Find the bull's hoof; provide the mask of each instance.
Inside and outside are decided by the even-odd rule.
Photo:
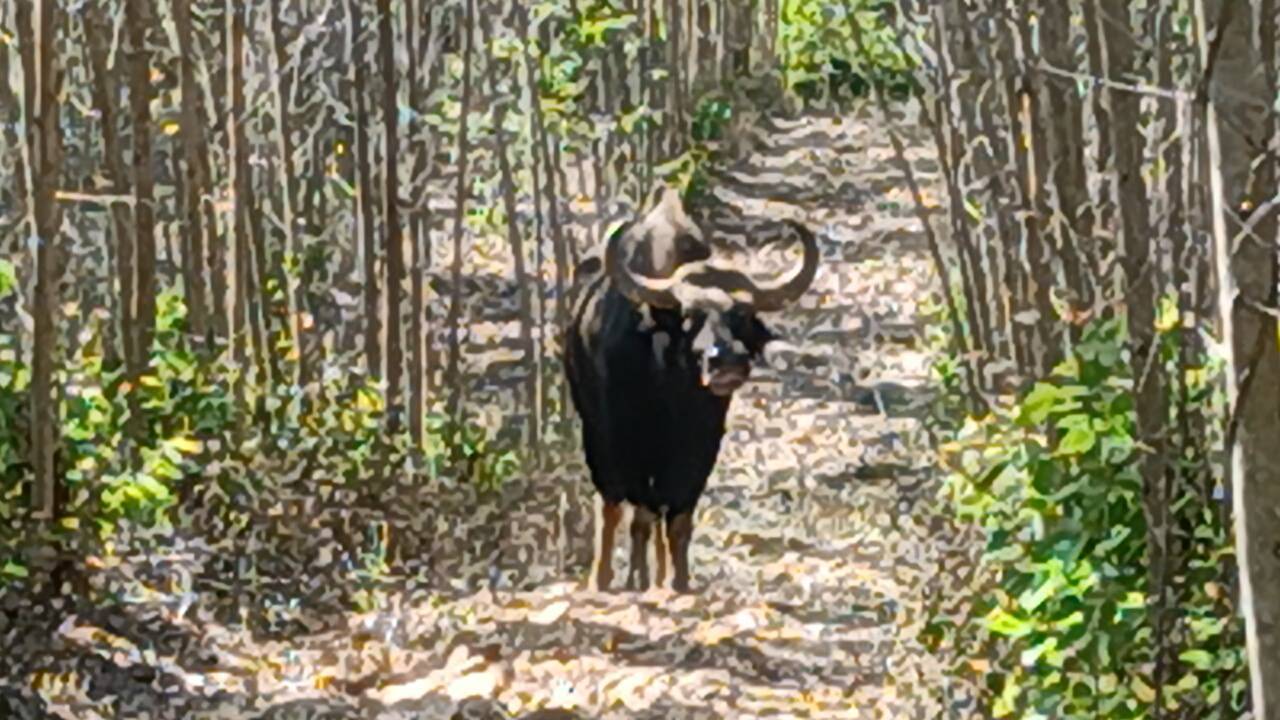
[[[598,592],[609,592],[613,580],[612,573],[601,572],[594,575],[589,584],[591,590]]]
[[[649,588],[649,579],[647,573],[637,572],[630,572],[626,581],[625,589],[630,592],[643,592]]]

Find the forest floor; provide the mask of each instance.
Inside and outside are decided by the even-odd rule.
[[[532,481],[503,497],[501,555],[449,589],[384,594],[377,610],[347,612],[330,623],[287,623],[289,630],[264,636],[214,619],[156,581],[131,596],[124,610],[88,616],[43,609],[49,632],[25,635],[0,694],[0,714],[37,717],[36,697],[57,717],[186,718],[451,718],[960,718],[972,714],[918,638],[930,594],[949,572],[930,498],[938,480],[921,418],[930,390],[925,308],[938,283],[912,199],[879,114],[868,111],[839,119],[816,117],[775,121],[751,156],[720,172],[716,194],[748,217],[796,217],[817,230],[825,260],[809,296],[771,322],[787,339],[827,357],[810,372],[761,371],[734,401],[722,456],[697,513],[691,557],[694,594],[587,590],[591,494],[580,459],[566,457],[557,474],[571,490],[541,493]],[[928,143],[908,138],[908,158],[928,190],[938,170]],[[467,519],[454,519],[440,529],[457,540],[459,566],[466,564]],[[629,540],[621,533],[614,569],[624,578]],[[493,524],[495,517],[478,512],[472,520]]]

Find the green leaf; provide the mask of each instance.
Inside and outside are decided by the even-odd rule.
[[[1200,649],[1190,649],[1179,654],[1179,659],[1197,669],[1202,671],[1211,669],[1213,664],[1214,658],[1212,654],[1207,651]]]
[[[168,488],[150,475],[140,473],[135,476],[135,481],[136,485],[140,490],[144,490],[150,498],[156,501],[167,501],[170,497],[170,492]]]
[[[29,576],[29,571],[24,566],[11,561],[8,561],[0,571],[3,574],[15,577],[25,578]]]
[[[1039,425],[1045,421],[1059,400],[1061,395],[1058,387],[1049,383],[1037,382],[1032,390],[1021,403],[1019,409],[1019,422],[1029,425]]]
[[[1033,613],[1049,598],[1065,585],[1065,580],[1060,573],[1055,572],[1037,587],[1022,594],[1018,599],[1019,606],[1029,613]]]
[[[1030,633],[1033,629],[1030,623],[1011,614],[1001,608],[996,608],[986,617],[986,625],[993,632],[1010,637],[1022,637]]]
[[[4,299],[18,286],[15,265],[10,261],[0,257],[0,299]]]
[[[1094,430],[1089,427],[1075,427],[1065,434],[1059,444],[1055,456],[1078,456],[1086,454],[1095,446],[1097,438]]]

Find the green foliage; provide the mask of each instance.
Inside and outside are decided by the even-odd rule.
[[[728,99],[717,94],[705,96],[696,108],[692,119],[691,136],[695,142],[704,142],[721,140],[733,114],[733,107]]]
[[[432,477],[451,476],[491,492],[514,475],[521,461],[512,448],[497,439],[494,423],[432,421],[422,447],[414,449],[406,431],[390,433],[385,425],[385,400],[379,385],[335,362],[324,369],[322,377],[305,388],[263,379],[254,385],[225,357],[196,353],[187,345],[186,310],[178,290],[166,289],[157,298],[156,332],[149,363],[135,385],[127,379],[123,368],[110,366],[103,349],[104,312],[90,313],[75,348],[54,377],[59,389],[58,466],[67,495],[57,527],[63,542],[73,542],[82,529],[100,541],[113,537],[126,522],[129,528],[169,528],[174,509],[188,496],[209,498],[207,510],[235,523],[245,521],[246,503],[272,495],[275,479],[252,469],[268,462],[301,468],[307,482],[322,478],[371,497],[385,490],[395,469],[412,453],[425,458]],[[15,337],[0,333],[0,532],[0,584],[27,576],[22,557],[25,511],[24,487],[30,483],[30,466],[23,460],[30,371],[20,360]],[[252,419],[237,412],[233,387],[239,384],[250,407],[259,408]]]
[[[424,440],[425,457],[432,473],[452,472],[487,491],[494,491],[501,487],[520,467],[519,456],[514,450],[503,446],[496,438],[496,429],[478,420],[454,421],[441,414],[429,414],[426,426],[428,435]]]
[[[966,419],[942,449],[950,472],[942,493],[957,519],[980,529],[987,542],[980,562],[990,579],[961,619],[936,618],[924,636],[933,643],[948,639],[962,651],[954,671],[963,674],[980,666],[993,717],[1134,718],[1151,715],[1156,698],[1154,671],[1158,647],[1175,648],[1177,661],[1162,693],[1166,707],[1204,718],[1241,705],[1241,655],[1232,628],[1235,622],[1221,590],[1221,567],[1233,564],[1229,532],[1207,496],[1193,491],[1175,500],[1171,522],[1191,529],[1180,548],[1190,573],[1177,584],[1180,604],[1162,625],[1148,562],[1148,529],[1139,464],[1148,449],[1136,437],[1132,379],[1123,319],[1108,319],[1089,324],[1071,356],[1009,405]],[[1190,401],[1207,403],[1214,384],[1203,366],[1184,373]],[[1176,371],[1176,323],[1160,323],[1163,361]],[[948,393],[960,393],[955,360],[937,366]]]
[[[919,86],[912,73],[920,64],[901,44],[898,31],[889,22],[896,12],[895,4],[889,0],[784,0],[777,38],[785,85],[806,99],[825,97],[836,99],[865,96],[875,86],[895,97],[907,96],[918,91]],[[858,35],[856,39],[851,24],[856,24]]]

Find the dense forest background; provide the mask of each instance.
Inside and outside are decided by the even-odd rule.
[[[912,342],[930,349],[926,500],[871,516],[879,527],[914,522],[939,574],[886,602],[895,638],[932,656],[940,673],[913,690],[943,717],[1274,718],[1280,706],[1280,347],[1276,228],[1277,12],[1275,0],[1173,0],[1149,3],[838,0],[273,0],[253,4],[215,0],[19,0],[0,3],[0,633],[22,658],[1,674],[7,703],[120,713],[120,700],[77,696],[80,655],[43,656],[51,632],[69,644],[71,616],[100,629],[82,638],[121,668],[162,667],[137,630],[109,610],[158,596],[178,619],[196,605],[207,622],[287,643],[304,611],[388,617],[513,585],[530,592],[579,576],[589,554],[589,495],[558,353],[576,266],[614,223],[646,208],[663,186],[678,187],[695,219],[759,252],[751,219],[721,195],[748,158],[800,127],[830,149],[850,126],[884,141],[885,155],[835,149],[833,167],[883,166],[897,178],[894,193],[869,183],[843,217],[907,215],[930,269]],[[808,147],[778,171],[756,172],[764,203],[841,195]],[[448,652],[462,643],[486,658],[485,626],[445,634],[431,667],[473,681],[482,673]],[[832,326],[876,301],[841,277],[821,293],[847,296]],[[828,380],[852,393],[865,379],[828,365]],[[820,701],[842,718],[855,706],[847,692]],[[325,674],[316,692],[364,693]],[[738,618],[732,603],[685,610]],[[384,667],[380,692],[408,681]],[[500,695],[497,682],[452,698]],[[594,698],[590,712],[635,710]],[[554,558],[544,574],[531,572],[535,557]]]

